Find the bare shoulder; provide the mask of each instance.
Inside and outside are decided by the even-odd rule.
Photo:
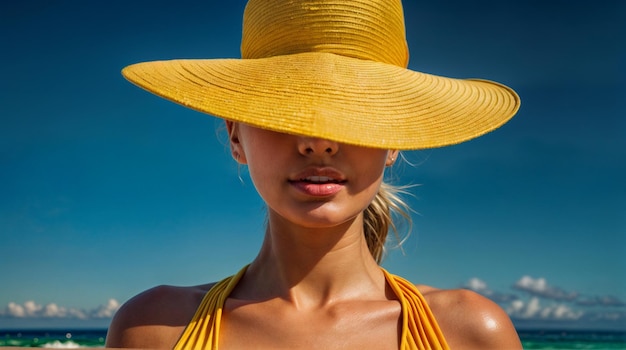
[[[106,347],[129,348],[172,348],[195,313],[204,296],[213,284],[190,287],[159,286],[145,291],[128,300],[118,311],[112,321],[108,331],[106,343]]]
[[[516,331],[509,317],[504,310],[491,300],[472,291],[462,289],[444,290],[422,285],[416,286],[423,295],[434,315],[447,341],[452,349],[522,349],[521,344]]]

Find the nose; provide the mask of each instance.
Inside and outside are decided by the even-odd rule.
[[[299,137],[298,149],[301,154],[309,156],[312,155],[326,155],[331,156],[337,153],[339,149],[339,145],[337,142],[325,139],[309,137]]]

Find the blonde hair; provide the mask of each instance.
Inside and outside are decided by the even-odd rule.
[[[399,195],[406,192],[404,187],[396,186],[383,182],[380,187],[378,192],[374,199],[364,212],[364,234],[370,252],[376,262],[380,264],[384,256],[387,237],[390,230],[394,234],[399,247],[403,240],[400,236],[399,231],[399,219],[402,219],[408,225],[407,230],[407,234],[410,230],[412,223],[409,206]]]

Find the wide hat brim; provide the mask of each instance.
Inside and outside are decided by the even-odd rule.
[[[465,79],[455,79],[417,72],[394,65],[321,52],[310,52],[255,59],[199,59],[144,62],[126,67],[122,73],[129,81],[157,95],[192,109],[225,119],[279,132],[328,139],[343,143],[368,147],[403,150],[432,148],[456,144],[478,137],[499,127],[508,121],[519,109],[520,99],[512,89],[492,81]]]

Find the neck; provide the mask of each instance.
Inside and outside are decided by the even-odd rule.
[[[241,284],[242,289],[253,291],[253,295],[246,292],[248,298],[280,298],[290,301],[297,307],[317,306],[358,293],[384,289],[384,276],[369,251],[363,233],[363,222],[361,214],[352,220],[341,225],[328,228],[304,228],[285,222],[270,213],[270,218],[264,241],[259,254],[250,266]]]

